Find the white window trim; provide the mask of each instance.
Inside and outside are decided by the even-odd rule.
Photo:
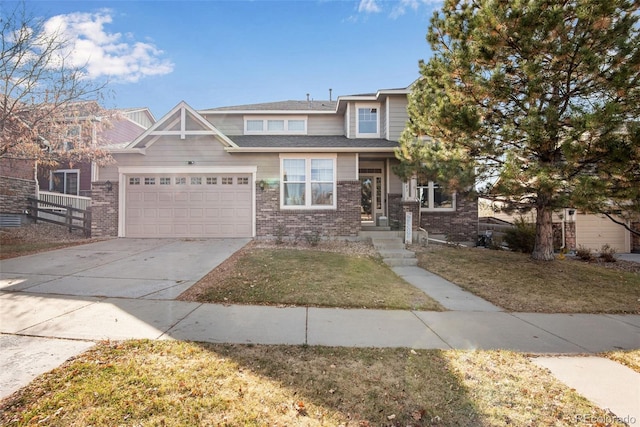
[[[333,210],[337,209],[337,155],[332,155],[320,154],[310,155],[305,153],[303,154],[280,154],[280,210]],[[311,190],[311,160],[333,160],[333,201],[332,205],[312,205]],[[283,164],[285,159],[294,159],[305,160],[305,195],[309,195],[305,199],[305,205],[284,205],[284,169]]]
[[[54,186],[53,179],[55,173],[64,173],[63,184],[63,188],[64,194],[70,194],[66,192],[66,175],[69,173],[75,173],[77,176],[77,186],[75,195],[79,197],[80,187],[80,169],[59,169],[50,172],[49,189],[52,192]]]
[[[380,105],[377,103],[355,103],[355,126],[356,138],[380,138]],[[362,108],[370,109],[374,108],[377,110],[376,115],[377,115],[376,126],[376,133],[363,133],[359,132],[359,109]]]
[[[428,195],[429,207],[420,207],[420,210],[426,212],[456,212],[456,194],[455,192],[451,194],[452,200],[452,207],[442,208],[437,208],[433,207],[434,197],[434,181],[429,181],[427,187]],[[417,198],[419,197],[418,188],[421,187],[426,187],[417,185],[417,180],[416,183],[415,193]],[[421,201],[418,199],[419,203]]]
[[[254,116],[246,115],[244,118],[244,135],[306,135],[308,128],[308,116],[304,115],[294,116],[284,115]],[[268,131],[268,120],[280,120],[284,121],[284,130],[280,131]],[[248,121],[255,120],[264,122],[263,123],[262,131],[248,130]],[[304,130],[289,130],[289,120],[294,121],[304,121]]]

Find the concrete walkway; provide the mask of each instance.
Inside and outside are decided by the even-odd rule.
[[[26,369],[20,380],[0,373],[0,397],[7,395],[51,367],[36,361],[42,356],[55,365],[99,340],[118,340],[134,338],[191,340],[204,342],[372,347],[406,347],[420,349],[506,349],[537,354],[578,354],[640,348],[640,315],[615,315],[508,313],[435,275],[416,267],[393,267],[396,273],[437,300],[450,311],[442,312],[318,308],[312,307],[275,307],[205,304],[173,300],[175,296],[209,271],[224,259],[242,246],[244,242],[126,241],[116,240],[4,261],[0,265],[0,342],[1,349],[0,372],[21,371],[18,360],[31,359],[35,369]],[[189,274],[189,263],[197,263],[196,274]],[[81,267],[69,260],[87,260]],[[198,255],[203,251],[207,253],[206,261]]]

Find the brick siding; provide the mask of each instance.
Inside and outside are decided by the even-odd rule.
[[[26,180],[34,180],[35,168],[33,160],[27,160],[6,158],[2,158],[0,161],[0,176],[12,178],[16,178]]]
[[[323,238],[356,238],[360,229],[360,202],[361,190],[359,181],[339,181],[337,185],[337,210],[280,210],[280,186],[279,182],[271,184],[263,190],[256,186],[256,234],[258,238],[271,239],[283,238],[289,240],[304,239],[306,235],[318,235]]]
[[[36,193],[36,181],[34,180],[15,178],[3,176],[0,176],[0,213],[13,214],[24,214],[25,209],[30,205],[26,197],[35,197]]]
[[[476,242],[478,230],[478,205],[477,198],[473,197],[465,197],[458,195],[456,199],[456,211],[452,212],[432,212],[422,211],[420,224],[430,235],[437,234],[445,235],[448,240],[454,242]]]
[[[91,233],[92,237],[117,237],[118,233],[118,221],[119,197],[118,199],[119,188],[118,183],[112,183],[112,191],[106,191],[106,182],[92,182],[92,197],[91,208],[92,216]]]

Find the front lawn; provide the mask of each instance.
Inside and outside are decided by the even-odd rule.
[[[504,351],[454,351],[394,349],[360,349],[313,347],[218,345],[168,341],[130,341],[125,343],[105,342],[58,368],[35,379],[31,384],[0,403],[0,424],[8,426],[34,425],[47,426],[103,426],[126,425],[190,426],[199,425],[242,426],[445,426],[576,425],[578,415],[590,414],[594,419],[607,414],[552,377],[548,371],[531,363],[525,355]]]
[[[532,261],[528,255],[504,251],[497,251],[482,249],[432,246],[419,252],[419,266],[435,273],[457,284],[475,294],[507,310],[517,312],[578,313],[640,313],[640,274],[612,269],[568,259],[549,262]]]
[[[327,307],[401,309],[426,310],[442,310],[441,306],[429,297],[397,276],[377,256],[350,254],[346,251],[332,252],[307,248],[255,248],[250,245],[207,275],[197,284],[179,298],[204,302],[221,303],[312,306]]]

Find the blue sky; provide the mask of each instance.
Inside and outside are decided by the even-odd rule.
[[[243,104],[306,98],[308,92],[313,99],[329,99],[329,88],[333,88],[333,97],[407,86],[418,77],[418,61],[431,55],[425,38],[430,18],[440,3],[434,0],[276,1],[203,1],[28,1],[27,6],[33,14],[49,20],[48,26],[57,30],[64,29],[68,38],[75,41],[72,54],[81,62],[88,64],[89,77],[97,79],[109,78],[110,93],[103,103],[110,108],[148,106],[158,119],[183,100],[196,109]]]

